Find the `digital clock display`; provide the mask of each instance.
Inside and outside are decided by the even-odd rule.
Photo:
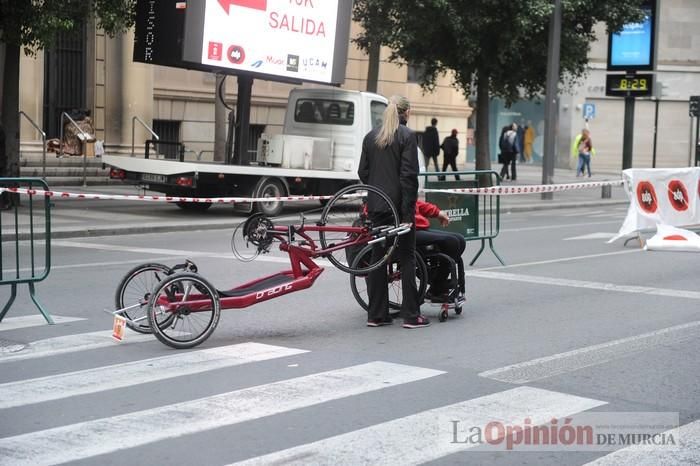
[[[625,75],[612,75],[608,74],[606,78],[606,95],[611,96],[648,96],[652,95],[653,83],[653,74],[637,74],[633,76]]]

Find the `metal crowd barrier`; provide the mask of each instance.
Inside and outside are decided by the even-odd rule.
[[[51,263],[51,246],[50,197],[42,195],[39,200],[32,194],[26,195],[4,192],[0,196],[4,209],[0,213],[0,286],[8,284],[11,288],[10,298],[0,313],[0,323],[8,312],[17,297],[17,286],[24,283],[28,285],[31,299],[49,324],[55,323],[51,316],[38,301],[36,296],[35,283],[42,281],[49,275]],[[39,178],[0,178],[0,187],[50,190],[45,181]]]
[[[481,246],[469,265],[473,265],[485,249],[488,241],[489,248],[502,265],[506,265],[494,248],[493,240],[498,236],[500,229],[500,196],[480,195],[474,195],[459,193],[446,193],[426,192],[426,201],[434,204],[447,213],[450,218],[450,225],[444,229],[435,219],[431,219],[431,228],[451,231],[463,235],[466,241],[481,241]],[[496,171],[488,170],[476,170],[472,171],[446,172],[426,172],[419,175],[425,177],[425,189],[443,189],[487,187],[500,185],[501,178]],[[458,176],[459,180],[454,179]]]

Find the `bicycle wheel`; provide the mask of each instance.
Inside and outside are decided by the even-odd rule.
[[[401,308],[402,298],[402,290],[400,268],[400,264],[393,258],[387,262],[388,287],[389,299],[389,308],[396,311],[391,313],[392,317],[396,316]],[[369,300],[367,290],[367,274],[351,274],[350,279],[350,284],[352,293],[358,303],[366,312],[369,307]],[[426,265],[420,254],[416,253],[416,284],[419,302],[423,302],[428,282],[428,273]],[[371,257],[371,245],[364,248],[356,257],[355,262],[369,261]]]
[[[192,348],[204,342],[211,334],[217,326],[220,316],[220,305],[218,293],[214,287],[202,277],[192,273],[184,272],[169,276],[159,283],[151,296],[148,308],[148,319],[154,334],[162,343],[177,349]],[[170,323],[164,326],[159,324],[164,320],[164,316],[170,316]]]
[[[151,328],[148,322],[147,313],[148,302],[154,289],[161,280],[172,273],[171,269],[165,265],[157,263],[145,263],[137,266],[130,270],[124,277],[117,288],[115,295],[115,303],[116,309],[121,309],[130,308],[121,314],[129,320],[126,324],[130,329],[140,333],[151,333]]]
[[[320,224],[324,226],[341,228],[352,226],[365,226],[371,231],[395,228],[399,226],[399,218],[396,208],[390,198],[378,188],[367,185],[358,184],[349,186],[337,192],[324,208],[321,215]],[[319,231],[319,240],[323,249],[339,247],[325,255],[332,264],[342,271],[350,273],[366,273],[383,265],[388,259],[396,247],[397,237],[393,236],[386,237],[384,241],[385,252],[379,260],[373,263],[363,264],[359,263],[357,268],[352,267],[354,252],[366,243],[353,244],[355,235],[340,231]],[[367,235],[368,242],[371,235]]]

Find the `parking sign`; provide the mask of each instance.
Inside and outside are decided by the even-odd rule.
[[[591,103],[585,103],[583,106],[583,117],[585,120],[594,119],[596,115],[596,108],[595,104]]]

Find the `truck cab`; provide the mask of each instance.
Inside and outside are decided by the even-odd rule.
[[[290,94],[284,122],[283,134],[272,135],[263,134],[259,142],[255,161],[261,165],[318,170],[326,170],[356,173],[362,140],[367,133],[376,126],[381,124],[383,112],[387,104],[387,99],[377,94],[337,89],[293,89]]]

